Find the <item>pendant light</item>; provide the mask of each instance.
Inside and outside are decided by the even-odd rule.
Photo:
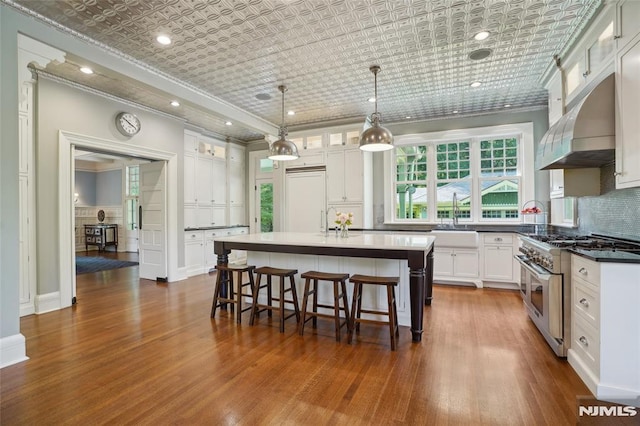
[[[389,130],[380,125],[380,117],[377,111],[377,102],[378,98],[377,91],[377,74],[380,70],[379,65],[372,65],[369,69],[374,74],[375,100],[375,111],[371,116],[371,127],[363,131],[360,138],[360,149],[364,151],[384,151],[393,149],[393,136]]]
[[[279,130],[279,139],[271,144],[268,158],[272,160],[284,161],[293,160],[299,158],[298,149],[294,142],[285,139],[288,133],[285,123],[285,111],[284,94],[287,89],[283,84],[277,87],[282,94],[282,123]]]

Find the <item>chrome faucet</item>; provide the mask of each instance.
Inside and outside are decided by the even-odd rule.
[[[458,202],[457,195],[454,191],[452,201],[453,224],[455,227],[458,223],[460,212],[458,205]]]
[[[325,235],[328,236],[329,230],[328,220],[329,216],[329,210],[333,209],[335,213],[336,212],[338,211],[335,209],[336,208],[332,206],[325,209]]]

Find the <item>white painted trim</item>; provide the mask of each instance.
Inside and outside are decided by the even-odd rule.
[[[187,267],[180,267],[176,269],[175,279],[170,281],[172,281],[172,282],[176,281],[180,281],[185,280],[189,277],[187,273]]]
[[[574,370],[582,380],[590,391],[595,395],[597,390],[599,380],[598,378],[576,353],[574,350],[570,349],[569,348],[567,358],[568,362]]]
[[[152,160],[166,161],[167,203],[167,245],[166,250],[168,274],[167,278],[169,282],[178,280],[180,276],[178,272],[178,209],[178,178],[177,174],[178,166],[177,154],[150,147],[143,147],[123,142],[98,138],[60,130],[58,139],[59,149],[58,213],[59,223],[58,247],[60,259],[60,267],[58,280],[60,284],[60,308],[71,306],[76,279],[74,262],[75,246],[73,227],[75,206],[72,199],[74,177],[73,172],[75,159],[73,153],[75,147],[86,149],[97,149],[107,153],[120,154]]]
[[[36,295],[35,302],[35,314],[41,314],[61,309],[61,302],[60,291],[56,291],[58,292],[54,292],[41,295]]]
[[[26,355],[26,344],[25,337],[21,334],[17,334],[1,338],[0,339],[0,369],[30,359]]]

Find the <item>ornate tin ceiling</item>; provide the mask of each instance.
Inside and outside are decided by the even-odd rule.
[[[502,111],[508,103],[514,108],[546,105],[547,95],[539,80],[555,54],[560,53],[576,37],[600,6],[601,0],[273,0],[152,0],[2,0],[59,28],[73,32],[123,57],[160,72],[276,124],[280,123],[280,96],[277,90],[279,84],[287,84],[286,105],[297,113],[286,120],[291,128],[334,122],[362,121],[374,109],[367,99],[373,95],[373,76],[369,71],[370,64],[378,64],[383,69],[378,76],[379,110],[385,123],[423,120],[446,116],[458,111],[461,115]],[[183,118],[192,124],[242,140],[261,138],[260,134],[234,126],[224,126],[225,117],[213,117],[205,111],[184,105],[177,110],[169,107],[166,96],[133,81],[126,81],[104,69],[92,76],[81,75],[77,70],[82,61],[73,57],[64,64],[48,65],[47,72]],[[469,59],[469,53],[483,48],[491,49],[491,56],[478,60]],[[169,35],[174,42],[163,47],[154,40],[159,33]],[[485,41],[476,41],[473,36],[483,29],[491,34]],[[482,81],[481,87],[471,88],[472,81]]]

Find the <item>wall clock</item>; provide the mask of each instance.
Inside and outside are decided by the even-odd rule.
[[[116,127],[120,133],[124,135],[129,137],[134,135],[138,133],[141,129],[141,125],[140,121],[134,114],[127,112],[120,112],[116,117],[115,121]]]

